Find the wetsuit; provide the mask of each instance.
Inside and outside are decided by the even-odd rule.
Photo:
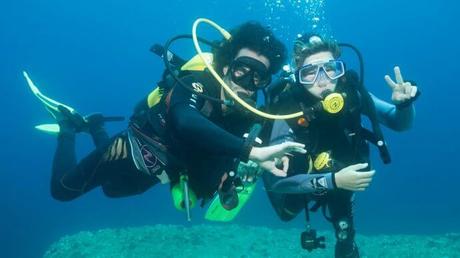
[[[306,202],[316,201],[315,208],[328,207],[331,222],[333,223],[338,241],[335,249],[340,258],[341,249],[349,251],[355,249],[354,238],[353,213],[353,192],[336,188],[334,173],[347,166],[359,163],[369,162],[368,144],[361,131],[361,115],[368,115],[369,111],[362,103],[362,99],[356,87],[357,77],[353,72],[348,72],[338,83],[337,88],[339,92],[346,93],[345,106],[341,113],[334,115],[321,113],[307,126],[299,125],[298,120],[276,121],[273,127],[270,144],[276,144],[288,140],[292,140],[305,143],[308,153],[304,155],[297,154],[290,158],[288,178],[281,178],[265,173],[263,177],[268,196],[278,216],[285,221],[291,220],[306,207]],[[414,115],[414,109],[412,105],[402,108],[398,108],[371,95],[376,109],[377,121],[392,129],[400,131],[410,128]],[[288,90],[282,93],[275,108],[285,113],[297,111],[303,106],[309,107],[318,100],[298,88]],[[332,157],[332,162],[328,168],[318,170],[313,165],[316,157],[325,151]],[[339,237],[344,232],[348,235],[344,240]],[[347,229],[343,230],[344,221],[347,225]]]
[[[143,193],[157,183],[177,182],[181,173],[188,173],[191,188],[200,198],[210,198],[216,190],[224,173],[233,168],[236,160],[247,161],[250,149],[241,137],[249,129],[253,118],[241,115],[237,112],[229,112],[228,116],[222,112],[221,104],[205,100],[198,95],[175,84],[170,86],[162,80],[155,92],[157,98],[152,100],[152,93],[137,106],[128,129],[109,139],[101,125],[89,129],[97,148],[77,163],[75,153],[75,131],[67,121],[60,122],[61,132],[58,138],[58,144],[53,163],[51,185],[52,197],[61,200],[71,200],[100,185],[106,195],[112,197],[120,197]],[[196,91],[217,98],[221,97],[220,86],[207,72],[188,72],[181,75],[183,81]]]

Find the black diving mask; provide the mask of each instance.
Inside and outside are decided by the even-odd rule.
[[[242,87],[248,90],[253,91],[264,88],[270,84],[271,80],[271,74],[265,65],[261,62],[253,58],[245,56],[236,58],[231,64],[230,67],[231,78],[233,82]]]

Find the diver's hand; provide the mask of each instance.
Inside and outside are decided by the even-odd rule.
[[[307,153],[305,149],[304,150],[305,145],[303,144],[292,142],[287,142],[280,144],[261,148],[255,147],[251,150],[250,159],[259,164],[260,168],[269,172],[277,176],[285,177],[287,174],[289,160],[286,155],[291,152]],[[282,167],[279,165],[282,164]]]
[[[334,174],[336,184],[338,188],[347,190],[352,191],[364,191],[369,185],[375,173],[375,170],[367,171],[358,171],[364,169],[368,167],[368,163],[358,163],[360,164],[351,165],[342,169],[338,172]]]
[[[409,82],[404,82],[399,66],[395,66],[394,69],[396,83],[393,81],[389,75],[385,75],[385,80],[389,86],[392,90],[392,100],[395,105],[401,104],[415,97],[417,92],[417,86],[413,85]]]
[[[280,158],[291,152],[306,153],[305,145],[300,143],[294,142],[285,142],[283,143],[266,147],[253,147],[249,155],[249,160],[259,163],[270,160],[274,160],[276,158]]]
[[[276,176],[282,177],[286,177],[289,166],[289,159],[286,155],[280,159],[276,158],[273,160],[271,160],[259,163],[259,166],[261,170],[262,171],[260,172],[267,171],[271,173]]]
[[[283,156],[281,159],[275,158],[275,165],[277,168],[281,168],[282,170],[287,172],[289,168],[289,157],[287,156]]]

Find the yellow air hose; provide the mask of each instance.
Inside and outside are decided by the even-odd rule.
[[[298,112],[290,114],[282,115],[276,115],[263,112],[255,108],[248,104],[234,93],[230,88],[217,73],[215,70],[205,57],[199,45],[196,31],[199,24],[203,22],[207,23],[212,26],[216,29],[223,35],[226,40],[231,40],[231,34],[227,31],[214,22],[208,19],[202,18],[198,18],[194,23],[192,29],[192,35],[195,48],[197,53],[203,61],[206,66],[215,79],[219,82],[225,91],[237,102],[243,106],[243,107],[257,115],[269,119],[280,119],[290,119],[302,116],[304,112]]]

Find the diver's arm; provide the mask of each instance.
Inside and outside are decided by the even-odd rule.
[[[370,94],[375,104],[377,116],[378,121],[386,126],[391,129],[398,131],[403,131],[411,128],[415,117],[415,108],[413,103],[405,107],[397,107],[397,106],[384,101],[378,98],[372,94]]]
[[[186,144],[194,146],[199,149],[215,154],[228,156],[238,158],[244,162],[251,160],[263,166],[271,173],[281,176],[286,176],[286,170],[277,169],[274,163],[274,159],[279,158],[287,153],[292,152],[305,153],[303,144],[292,142],[287,142],[273,146],[265,147],[252,147],[252,144],[246,142],[243,138],[237,137],[218,126],[208,119],[199,111],[205,102],[195,94],[189,92],[181,87],[175,87],[171,93],[167,118],[171,129],[175,135],[174,136],[180,139]]]
[[[368,168],[368,163],[359,163],[348,166],[335,173],[331,172],[318,174],[299,174],[286,178],[281,179],[273,178],[270,180],[264,180],[267,190],[280,193],[294,194],[317,193],[322,193],[325,191],[331,191],[337,189],[342,189],[352,191],[364,191],[370,184],[375,173],[375,170],[365,171],[361,170]]]
[[[171,120],[171,124],[176,136],[180,137],[181,140],[190,145],[199,147],[200,149],[217,154],[221,154],[238,157],[243,153],[244,140],[229,133],[218,126],[206,118],[196,109],[186,104],[178,104],[171,108],[169,115]]]
[[[248,159],[248,151],[244,149],[244,139],[235,136],[221,128],[208,119],[199,111],[203,106],[205,101],[196,94],[194,94],[180,86],[176,86],[171,94],[168,114],[168,118],[171,128],[174,132],[175,136],[180,138],[184,143],[212,153],[237,157],[241,157],[243,161]],[[190,76],[182,80],[189,84],[196,83],[196,79]],[[206,90],[203,86],[204,93],[206,94]]]
[[[334,173],[325,173],[323,174],[301,174],[285,178],[280,179],[270,186],[269,188],[267,184],[265,186],[267,191],[271,191],[280,193],[293,194],[318,193],[332,190],[337,189]]]
[[[188,105],[184,103],[180,103],[171,107],[169,111],[169,116],[171,127],[177,137],[184,141],[184,143],[191,145],[214,154],[225,155],[233,157],[237,157],[244,162],[251,160],[257,163],[266,169],[271,173],[280,176],[286,176],[287,169],[280,169],[275,166],[275,158],[279,158],[291,152],[306,153],[303,144],[292,142],[285,142],[281,144],[265,147],[253,147],[242,138],[237,137],[224,130],[205,117],[192,105]]]
[[[392,91],[391,99],[394,106],[381,100],[376,97],[371,95],[376,107],[377,119],[382,123],[391,129],[398,131],[408,130],[412,125],[415,115],[415,109],[413,103],[418,97],[420,93],[417,86],[414,82],[404,80],[400,68],[397,66],[394,67],[395,82],[389,75],[385,75],[384,79],[389,87]]]

